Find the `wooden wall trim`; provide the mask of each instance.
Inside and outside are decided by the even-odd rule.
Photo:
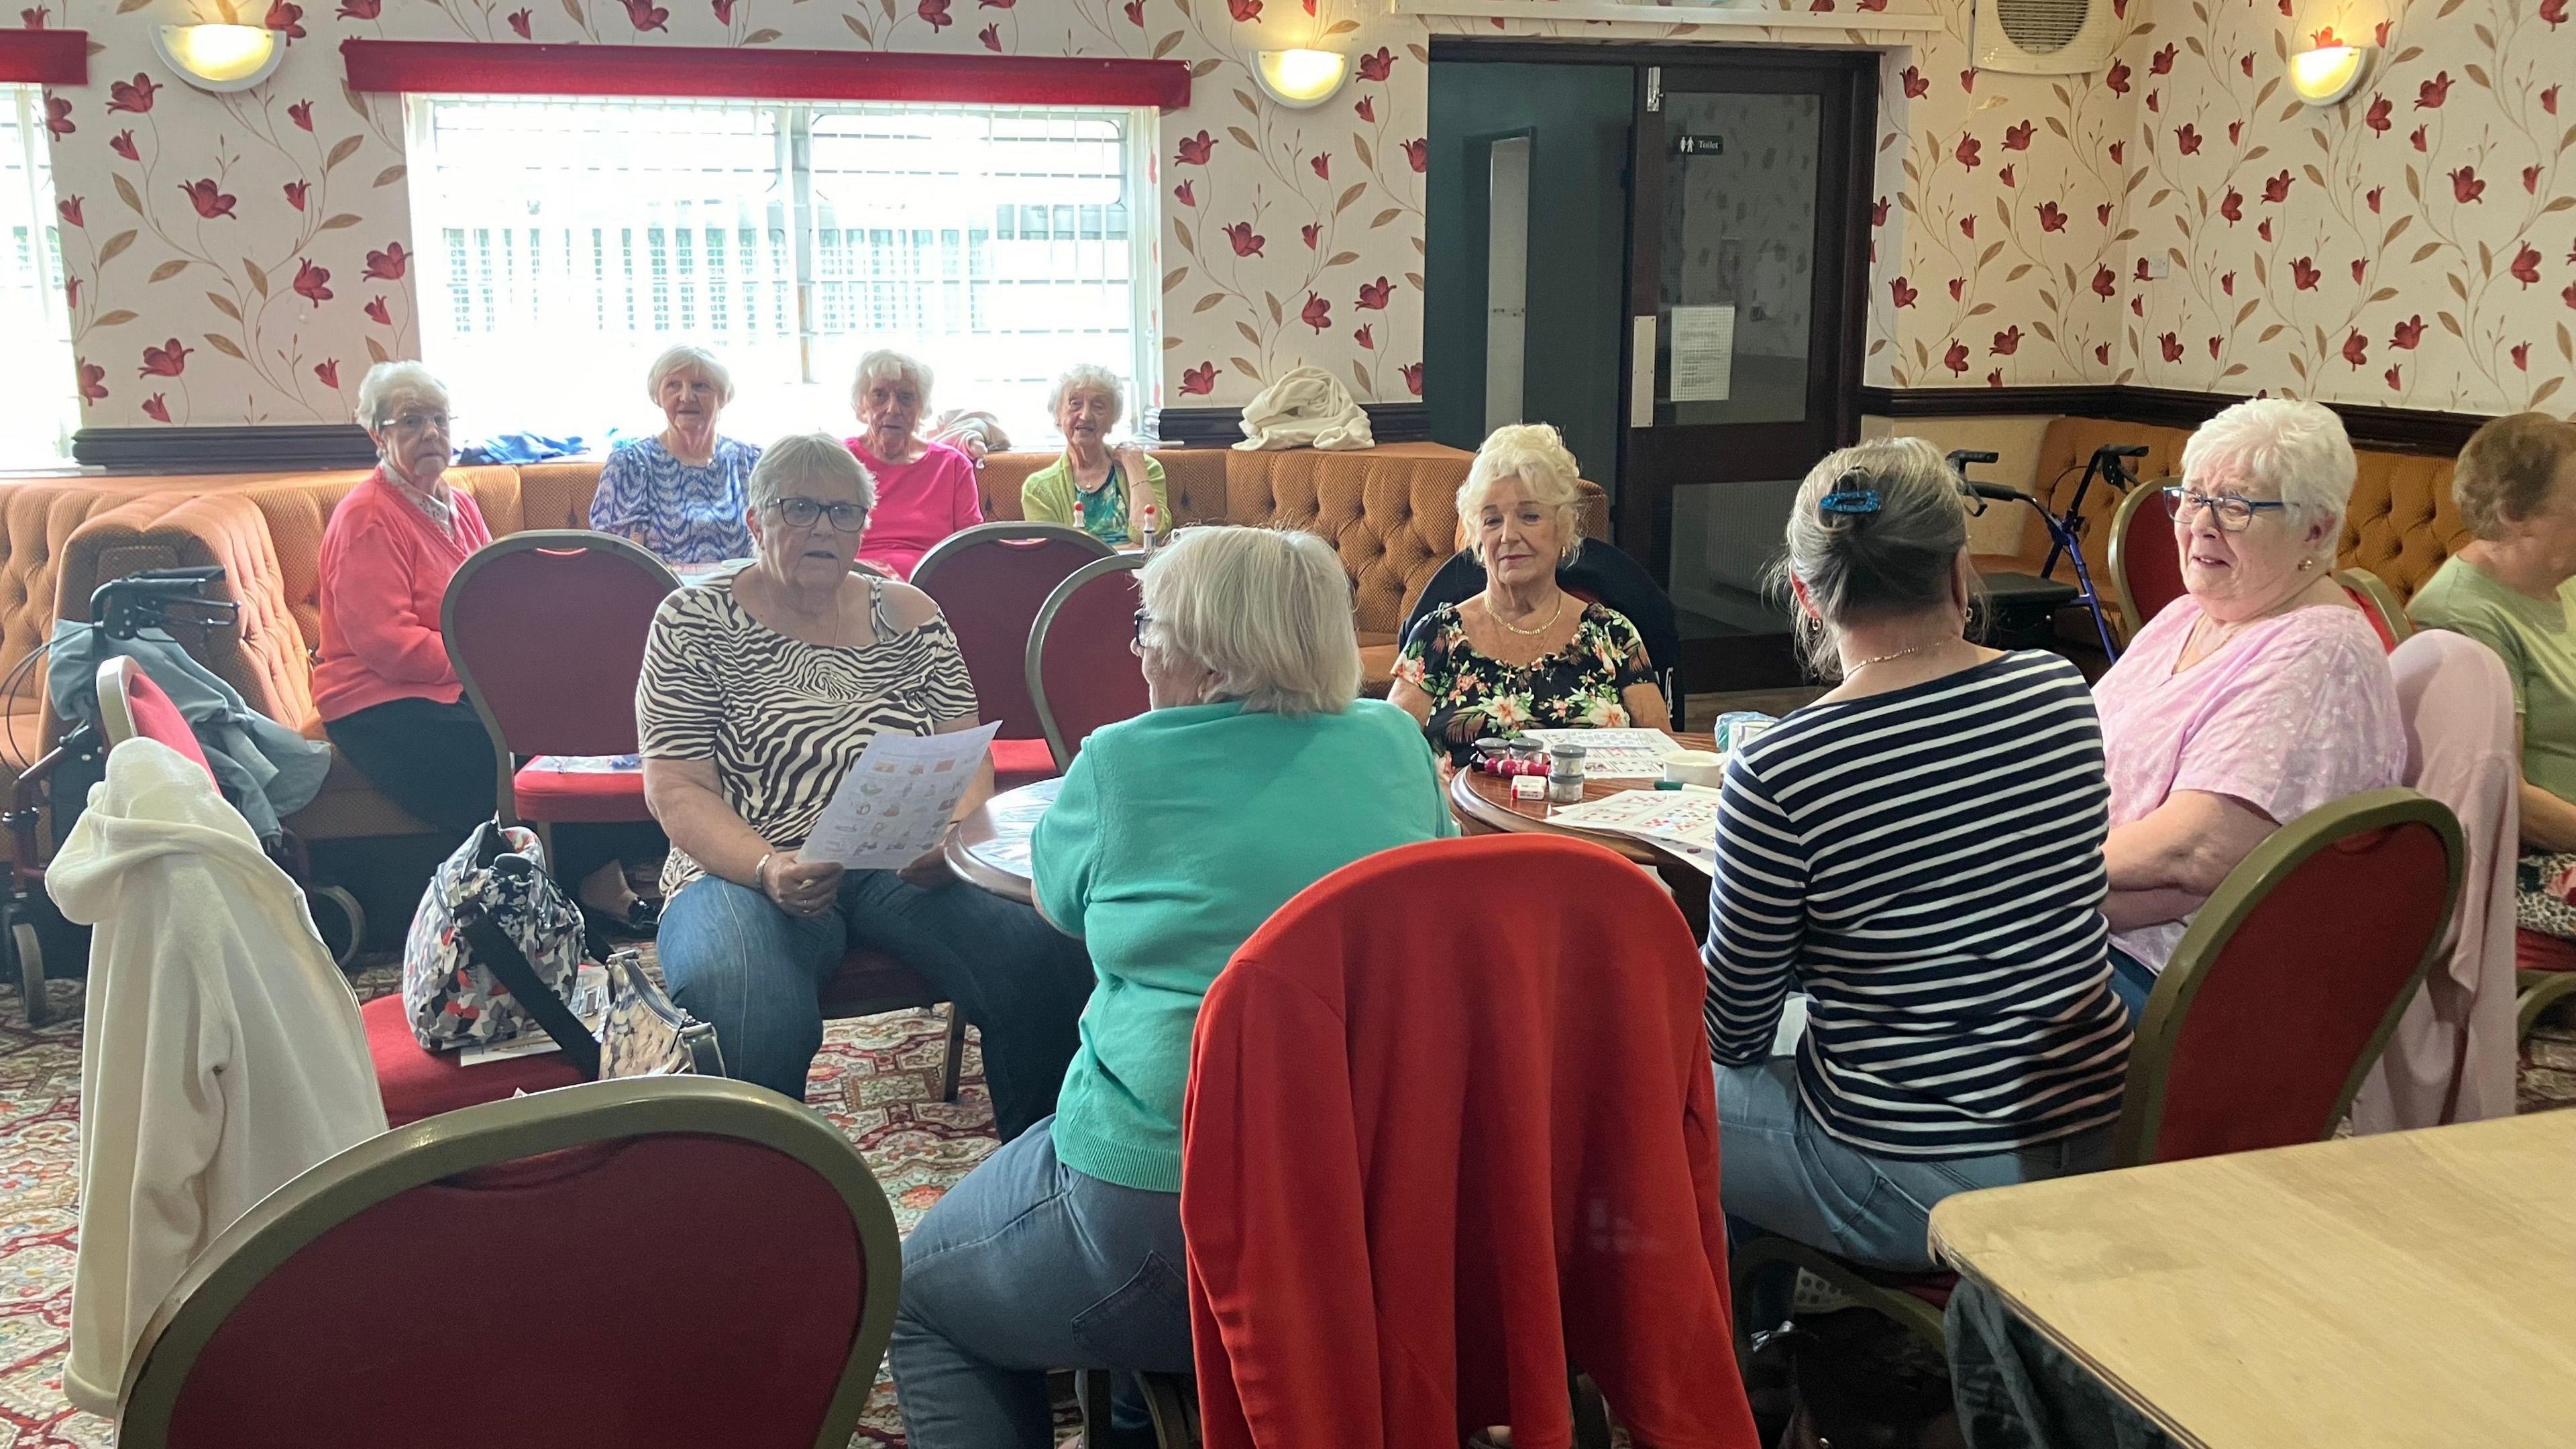
[[[129,427],[81,429],[73,437],[75,461],[117,473],[176,475],[201,473],[343,469],[373,467],[377,453],[363,429],[352,424],[219,427]],[[1165,447],[1223,447],[1241,440],[1241,411],[1236,407],[1162,409],[1157,420],[1157,435]],[[1430,436],[1428,408],[1418,402],[1363,404],[1380,443],[1426,441]]]
[[[2124,385],[2054,387],[1862,389],[1862,412],[1895,418],[2022,415],[2075,415],[2182,428],[2194,427],[2243,396]],[[2451,457],[2489,417],[2479,414],[2328,403],[2343,420],[2354,446],[2368,450]]]

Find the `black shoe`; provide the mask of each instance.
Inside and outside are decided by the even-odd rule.
[[[642,897],[636,897],[622,914],[604,910],[581,902],[581,910],[586,922],[601,933],[611,938],[625,940],[651,940],[657,935],[659,910],[656,904]]]

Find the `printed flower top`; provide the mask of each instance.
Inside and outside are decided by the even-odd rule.
[[[1457,605],[1444,605],[1422,618],[1406,642],[1393,671],[1396,678],[1422,689],[1434,706],[1424,731],[1436,749],[1446,749],[1454,764],[1468,763],[1475,739],[1508,735],[1534,728],[1627,727],[1633,723],[1622,698],[1628,687],[1657,682],[1641,637],[1626,616],[1597,602],[1586,606],[1568,646],[1525,665],[1511,665],[1478,652],[1469,640]]]
[[[707,564],[750,556],[751,542],[745,521],[748,477],[762,449],[728,438],[719,438],[710,464],[698,467],[682,462],[657,438],[641,438],[618,445],[604,463],[590,510],[590,527],[634,539],[670,564]]]

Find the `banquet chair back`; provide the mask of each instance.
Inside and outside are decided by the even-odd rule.
[[[2123,644],[2184,592],[2180,554],[2174,538],[2173,515],[2164,501],[2161,484],[2141,484],[2131,487],[2113,516],[2109,553],[2112,579],[2124,626]]]
[[[110,748],[136,737],[150,738],[172,748],[212,775],[213,770],[198,738],[175,702],[149,675],[135,659],[120,654],[102,661],[95,676],[102,727]]]
[[[1001,723],[1000,739],[1035,741],[1046,738],[1028,685],[1026,662],[1032,629],[1040,612],[1055,589],[1084,564],[1113,555],[1113,548],[1079,529],[1047,523],[997,522],[970,527],[936,544],[915,567],[911,583],[933,596],[959,642],[975,689],[981,720]]]
[[[2370,569],[2351,567],[2335,570],[2335,579],[2365,615],[2382,641],[2383,648],[2392,652],[2415,633],[2412,621],[2390,586]]]
[[[1026,685],[1058,771],[1069,769],[1083,742],[1098,727],[1143,714],[1151,705],[1141,669],[1131,650],[1136,612],[1141,606],[1142,555],[1130,553],[1092,560],[1071,574],[1051,592],[1036,616],[1025,655]]]
[[[2320,1141],[2334,1132],[2437,957],[2461,893],[2467,854],[2462,828],[2447,806],[2402,787],[2349,796],[2284,824],[2232,871],[2200,909],[2161,973],[2137,1028],[2114,1149],[2117,1164],[2136,1165]]]
[[[645,820],[640,777],[570,776],[547,780],[572,796],[606,795],[602,800],[521,800],[536,778],[521,779],[513,756],[619,756],[638,751],[634,697],[654,613],[679,582],[657,557],[626,539],[591,530],[530,530],[494,540],[460,565],[445,594],[440,627],[452,666],[494,741],[500,817],[508,824],[522,820]]]
[[[330,1449],[511,1442],[570,1449],[845,1449],[875,1378],[897,1307],[901,1254],[891,1209],[861,1155],[821,1116],[746,1083],[684,1076],[619,1080],[490,1103],[381,1135],[308,1170],[265,1199],[198,1258],[147,1327],[127,1373],[117,1441],[127,1449]]]

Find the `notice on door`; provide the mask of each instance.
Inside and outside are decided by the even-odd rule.
[[[1670,402],[1723,402],[1729,399],[1736,313],[1734,304],[1699,306],[1676,306],[1670,309],[1671,339]]]

